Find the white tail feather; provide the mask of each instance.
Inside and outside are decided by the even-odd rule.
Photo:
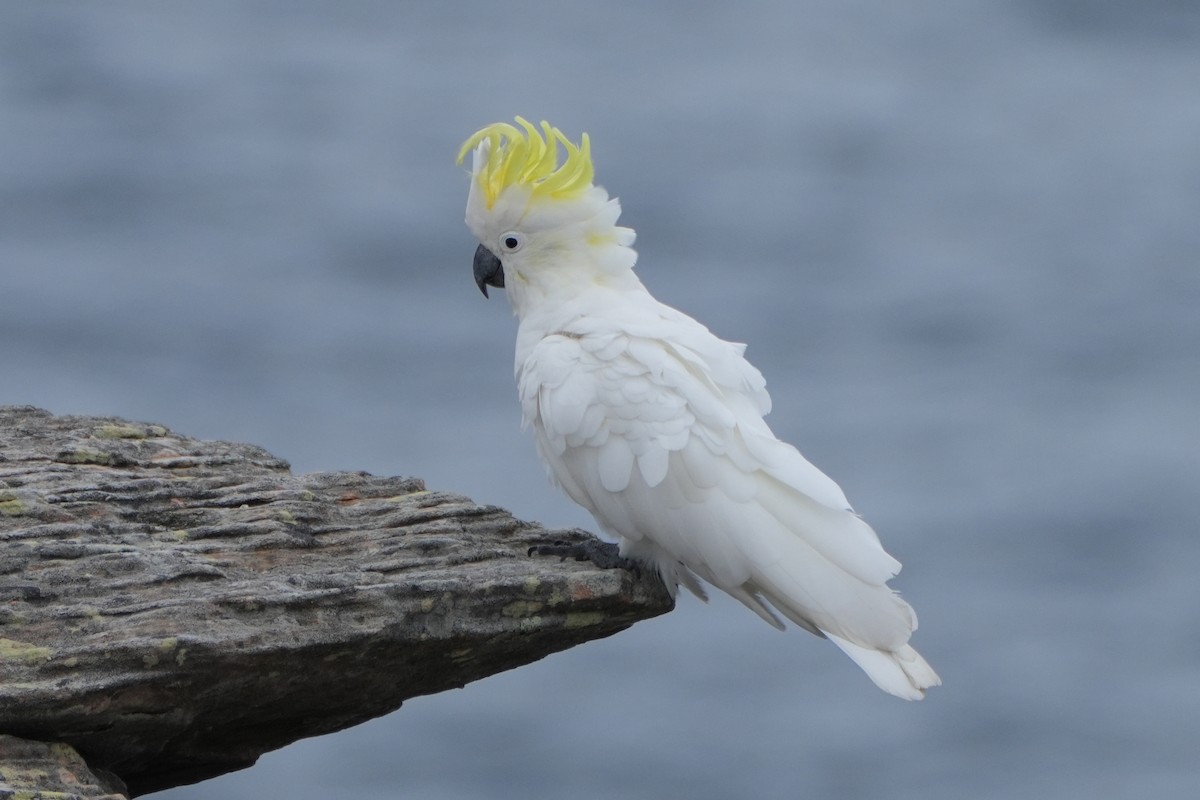
[[[906,700],[919,700],[925,697],[925,689],[942,684],[940,678],[923,658],[908,644],[894,651],[884,651],[860,646],[827,632],[825,636],[861,667],[878,687],[888,693]]]

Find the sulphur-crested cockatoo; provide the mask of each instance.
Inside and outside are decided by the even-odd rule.
[[[730,594],[776,628],[784,627],[775,612],[839,646],[886,693],[917,700],[941,679],[908,642],[917,623],[914,612],[886,583],[901,567],[884,549],[872,529],[852,511],[842,490],[790,445],[777,439],[762,418],[771,406],[762,375],[743,357],[744,345],[725,342],[692,318],[654,299],[635,274],[634,230],[618,226],[619,203],[594,183],[588,135],[577,145],[544,121],[539,128],[518,117],[516,126],[500,122],[483,128],[464,142],[458,162],[474,152],[466,221],[479,243],[473,263],[478,288],[505,287],[518,321],[515,368],[523,417],[553,480],[617,541],[621,556],[655,567],[672,591],[681,583],[703,598],[700,578]]]

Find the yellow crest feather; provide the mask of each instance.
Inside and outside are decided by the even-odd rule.
[[[518,115],[515,119],[520,128],[507,123],[495,123],[478,131],[466,140],[458,154],[457,163],[461,164],[468,153],[484,141],[488,142],[486,161],[479,167],[476,178],[490,210],[505,187],[521,184],[529,186],[532,197],[567,199],[580,195],[590,187],[594,174],[588,134],[582,134],[580,145],[576,146],[559,130],[545,121],[541,121],[541,131]],[[561,143],[567,155],[562,164],[558,164],[558,147]]]

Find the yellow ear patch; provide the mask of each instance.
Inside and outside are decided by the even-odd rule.
[[[529,186],[533,197],[553,199],[568,199],[580,195],[591,186],[594,173],[588,134],[584,133],[577,147],[562,132],[545,121],[541,121],[541,131],[520,116],[514,119],[520,127],[505,123],[495,123],[478,131],[466,140],[458,154],[457,163],[461,164],[469,153],[482,142],[487,142],[486,157],[474,175],[490,210],[505,187],[521,184]],[[566,157],[562,164],[558,163],[559,144],[565,149]]]

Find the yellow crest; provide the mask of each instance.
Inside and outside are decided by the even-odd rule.
[[[584,132],[579,146],[574,145],[562,132],[545,121],[541,121],[541,133],[529,122],[519,116],[515,118],[520,128],[507,123],[495,123],[480,130],[467,139],[458,153],[457,163],[461,164],[468,153],[484,141],[488,142],[486,161],[479,167],[475,177],[490,210],[505,187],[521,184],[529,186],[532,196],[553,199],[566,199],[580,195],[591,185],[594,173],[588,135]],[[566,150],[566,160],[558,164],[558,144]]]

